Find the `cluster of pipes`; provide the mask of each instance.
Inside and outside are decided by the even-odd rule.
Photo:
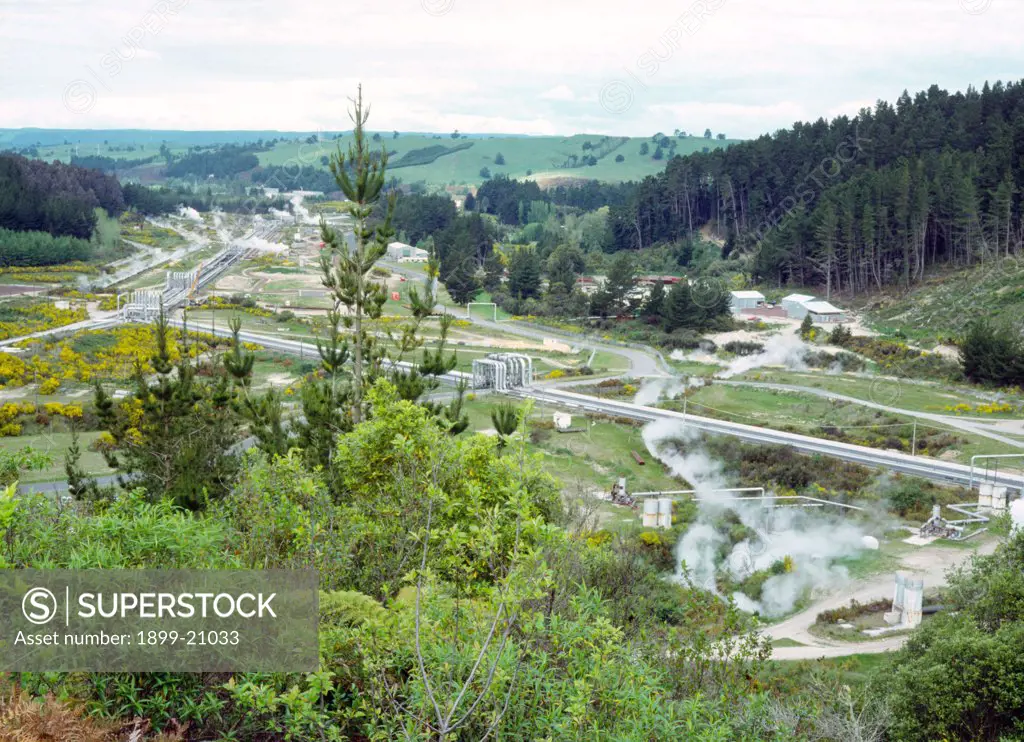
[[[892,604],[892,609],[884,614],[885,621],[888,625],[910,628],[918,627],[922,620],[923,597],[924,579],[912,577],[903,572],[896,572],[894,596]]]
[[[519,354],[502,353],[498,354],[490,354],[484,359],[474,360],[472,368],[474,389],[489,388],[499,392],[504,392],[510,389],[528,387],[532,384],[533,376],[532,359],[528,356]]]
[[[1000,515],[1007,510],[1009,497],[1008,488],[989,482],[980,482],[979,487],[978,503],[964,503],[949,505],[949,509],[966,517],[949,521],[941,516],[941,505],[937,504],[933,505],[932,516],[919,530],[919,536],[945,538],[953,540],[963,540],[979,534],[985,531],[991,515]],[[982,526],[973,530],[968,531],[968,526]]]
[[[182,272],[168,271],[166,275],[165,291],[169,293],[171,292],[190,291],[195,283],[198,275],[198,269],[190,272]]]
[[[121,303],[122,296],[118,296],[119,308],[119,315],[122,320],[129,322],[142,322],[146,323],[154,321],[159,315],[163,304],[163,292],[148,290],[130,291],[123,303]]]

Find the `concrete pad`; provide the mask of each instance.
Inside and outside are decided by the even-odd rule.
[[[903,542],[915,546],[926,546],[938,540],[938,537],[922,537],[916,535],[903,539]]]

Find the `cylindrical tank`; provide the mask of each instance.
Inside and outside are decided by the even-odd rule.
[[[895,586],[893,603],[892,608],[896,611],[902,611],[904,607],[905,597],[905,591],[906,575],[902,572],[895,572]]]
[[[658,524],[660,528],[665,529],[671,528],[672,524],[673,500],[670,498],[660,498],[658,501]]]
[[[924,581],[920,578],[907,578],[906,585],[904,615],[904,623],[912,627],[917,626],[921,623],[922,617],[923,593]]]
[[[993,485],[990,483],[981,483],[979,486],[978,506],[982,508],[991,508],[993,496]]]
[[[654,528],[658,526],[658,515],[659,501],[651,497],[644,499],[643,518],[643,526],[646,528]]]

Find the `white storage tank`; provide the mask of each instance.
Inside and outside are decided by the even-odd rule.
[[[978,504],[980,508],[990,509],[992,507],[993,499],[993,490],[994,488],[992,483],[983,482],[979,486],[979,491]]]
[[[659,501],[653,497],[649,497],[644,500],[643,517],[643,526],[646,528],[654,528],[658,527],[659,517]]]
[[[670,529],[672,526],[673,500],[667,497],[658,499],[658,526],[663,529]]]
[[[922,618],[923,592],[924,582],[922,578],[908,578],[906,581],[905,594],[904,619],[903,623],[911,627],[915,627],[921,624]]]
[[[901,571],[895,572],[895,587],[892,607],[894,611],[903,612],[905,603],[905,594],[906,574]]]

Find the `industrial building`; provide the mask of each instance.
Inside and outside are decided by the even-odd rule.
[[[781,303],[789,318],[801,320],[810,315],[812,322],[819,323],[835,323],[848,321],[848,317],[845,311],[838,308],[826,301],[819,300],[812,296],[800,294],[793,294],[784,298]]]
[[[811,301],[803,305],[806,309],[806,314],[810,315],[812,322],[819,323],[838,323],[847,321],[848,317],[844,311],[825,301]]]
[[[400,242],[391,242],[387,248],[387,256],[389,260],[400,262],[426,262],[429,258],[429,253],[425,250]]]
[[[747,309],[754,309],[763,305],[765,301],[765,296],[758,291],[746,290],[744,291],[731,291],[731,308],[733,313],[738,313]]]
[[[785,309],[788,317],[802,320],[806,313],[805,304],[808,302],[815,301],[815,296],[798,294],[792,294],[783,298],[780,303],[783,309]]]

